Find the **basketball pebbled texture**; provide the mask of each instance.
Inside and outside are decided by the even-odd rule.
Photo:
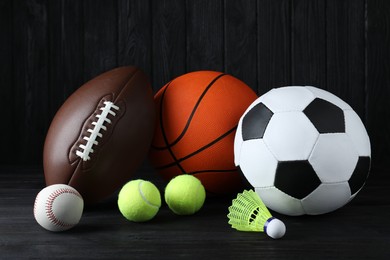
[[[209,195],[221,195],[235,193],[243,188],[242,178],[234,164],[233,148],[234,144],[234,137],[239,119],[246,109],[257,97],[256,93],[242,81],[230,75],[213,71],[197,71],[182,75],[174,79],[158,91],[154,97],[157,113],[157,121],[155,134],[150,152],[151,163],[163,178],[168,181],[177,175],[186,174],[194,175],[201,181]]]
[[[73,187],[83,196],[85,203],[96,203],[109,196],[128,181],[145,158],[152,140],[156,114],[153,99],[153,93],[148,78],[140,69],[130,66],[113,69],[100,75],[84,84],[69,97],[59,109],[51,124],[46,137],[43,156],[45,180],[47,185],[62,183]]]

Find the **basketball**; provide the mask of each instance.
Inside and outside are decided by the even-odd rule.
[[[234,165],[234,138],[239,119],[246,109],[257,97],[256,93],[242,81],[230,75],[219,72],[209,71],[198,71],[185,74],[174,79],[158,91],[154,97],[157,111],[157,120],[155,133],[150,152],[150,158],[151,162],[160,175],[167,181],[178,175],[185,174],[193,175],[200,180],[209,194],[221,195],[236,192],[243,188],[243,178]]]

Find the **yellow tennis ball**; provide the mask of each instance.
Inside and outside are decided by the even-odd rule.
[[[184,174],[177,176],[170,181],[166,187],[165,192],[165,200],[170,209],[175,213],[179,215],[189,215],[193,214],[199,210],[203,205],[205,200],[206,194],[205,189],[200,180],[193,176]]]
[[[123,216],[127,219],[131,221],[138,222],[142,222],[147,221],[153,218],[157,213],[161,205],[161,198],[160,193],[156,186],[151,182],[139,179],[131,181],[124,185],[120,191],[118,197],[118,207]]]

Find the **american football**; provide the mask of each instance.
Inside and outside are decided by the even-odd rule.
[[[96,203],[109,196],[129,180],[143,161],[149,149],[153,135],[155,120],[155,109],[152,89],[148,78],[140,69],[130,66],[113,69],[100,75],[84,84],[69,97],[60,108],[53,119],[47,134],[44,146],[43,158],[45,179],[47,185],[62,183],[74,187],[82,196],[86,203]]]

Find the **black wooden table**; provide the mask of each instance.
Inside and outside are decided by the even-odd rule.
[[[281,240],[274,240],[261,233],[239,232],[230,228],[227,222],[227,209],[233,197],[217,198],[207,198],[204,207],[194,216],[175,216],[164,203],[158,214],[152,221],[144,223],[132,223],[123,218],[117,208],[115,196],[97,206],[86,208],[78,226],[66,232],[54,233],[46,231],[35,222],[33,215],[33,203],[36,195],[44,186],[42,170],[16,167],[0,167],[0,174],[0,259],[53,259],[57,258],[100,259],[173,259],[178,258],[201,259],[321,259],[349,258],[356,259],[390,259],[390,186],[388,182],[367,183],[365,187],[352,202],[343,208],[332,213],[319,216],[288,217],[276,214],[287,225],[287,233]],[[156,185],[163,189],[162,182]]]

